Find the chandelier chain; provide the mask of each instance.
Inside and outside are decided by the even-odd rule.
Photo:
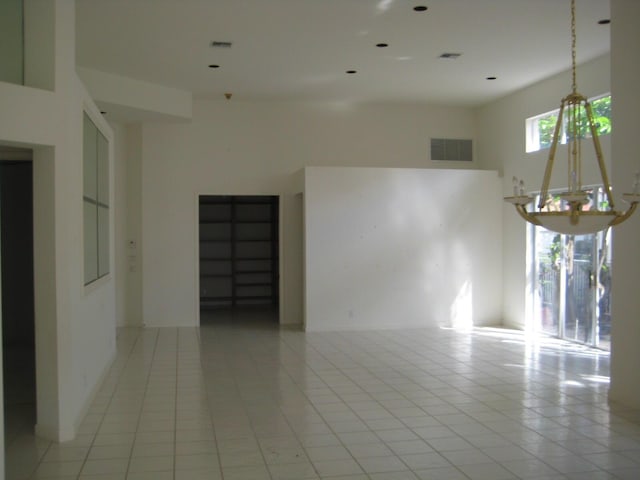
[[[572,93],[577,94],[576,68],[576,33],[575,4],[575,0],[571,0],[571,44],[572,66]]]

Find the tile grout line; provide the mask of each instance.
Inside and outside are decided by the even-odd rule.
[[[174,431],[173,454],[173,462],[172,475],[174,480],[176,476],[177,450],[177,445],[178,441],[177,437],[178,433],[178,400],[179,370],[179,351],[180,345],[179,341],[180,333],[180,329],[176,328],[175,366],[175,373],[174,402]]]
[[[154,346],[147,372],[144,393],[137,420],[135,430],[133,434],[133,440],[129,454],[126,471],[125,472],[125,478],[128,477],[134,450],[136,443],[138,430],[140,426],[141,421],[144,410],[144,401],[146,397],[149,383],[152,371],[160,336],[160,329],[155,329],[155,337]],[[148,329],[144,328],[143,332]]]

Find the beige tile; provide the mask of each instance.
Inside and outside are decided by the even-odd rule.
[[[87,460],[82,468],[82,474],[86,475],[107,474],[122,473],[127,471],[129,459],[127,458],[119,458],[115,459]]]
[[[200,470],[209,469],[213,470],[219,467],[219,463],[218,456],[214,454],[196,454],[192,455],[176,455],[175,460],[175,470]]]
[[[49,448],[43,458],[42,462],[54,462],[77,461],[83,461],[86,457],[89,451],[89,446],[83,446],[74,447],[68,446],[63,446],[59,444],[54,444]]]
[[[139,457],[132,457],[129,464],[128,472],[156,472],[169,471],[173,472],[174,462],[174,457],[171,455],[164,455],[166,456],[145,457],[147,456]]]
[[[178,442],[175,446],[175,451],[177,455],[207,454],[214,454],[218,451],[216,445],[214,441],[196,441],[192,442]]]
[[[175,452],[176,447],[174,443],[142,443],[136,442],[133,448],[132,453],[132,457],[146,457],[169,456],[173,456]]]
[[[90,450],[87,458],[90,460],[109,459],[129,458],[131,454],[131,447],[128,443],[121,445],[102,445],[104,446],[97,445],[93,446]]]
[[[41,463],[35,471],[35,478],[39,479],[42,478],[46,478],[70,476],[75,476],[79,474],[83,466],[83,461],[72,461],[70,462],[53,462]]]

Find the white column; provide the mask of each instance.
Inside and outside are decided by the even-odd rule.
[[[640,154],[637,143],[640,109],[640,95],[638,88],[640,73],[640,56],[637,51],[640,44],[640,30],[637,25],[640,20],[640,3],[636,0],[611,0],[611,73],[613,106],[612,157],[612,176],[615,187],[617,208],[622,210],[628,206],[619,198],[621,193],[631,191],[634,173],[640,169]],[[640,284],[640,212],[636,212],[632,218],[614,229],[613,250],[611,379],[610,398],[613,402],[640,409],[640,383],[637,378],[640,365],[640,296],[637,291]]]

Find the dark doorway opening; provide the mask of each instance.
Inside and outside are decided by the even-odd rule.
[[[33,171],[32,161],[0,161],[0,222],[2,301],[3,379],[4,397],[5,439],[5,449],[9,449],[13,443],[24,434],[33,435],[36,418],[35,318],[34,304]]]
[[[201,323],[204,319],[223,318],[233,321],[256,317],[252,313],[261,312],[261,316],[277,320],[279,304],[279,196],[239,196],[201,195],[199,199],[199,291]]]

